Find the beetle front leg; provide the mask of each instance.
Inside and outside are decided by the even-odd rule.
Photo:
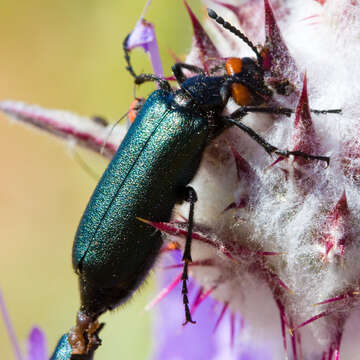
[[[185,309],[185,322],[182,324],[185,325],[189,322],[194,324],[195,323],[192,319],[189,307],[188,292],[187,284],[188,278],[188,266],[191,261],[192,263],[191,250],[191,246],[193,226],[194,212],[195,203],[197,200],[197,195],[195,191],[192,187],[189,186],[184,188],[183,199],[190,203],[188,222],[188,227],[185,244],[183,256],[184,265],[182,277],[182,288],[183,302]]]
[[[254,103],[256,97],[261,97],[259,104],[263,103],[265,98],[272,96],[272,91],[265,85],[263,81],[259,81],[259,79],[256,79],[254,75],[251,71],[247,71],[228,76],[224,82],[220,90],[220,95],[225,106],[230,96],[233,96],[233,85],[240,84],[247,88],[254,98],[250,103]],[[237,103],[241,106],[243,104]],[[237,102],[235,98],[235,102]]]
[[[301,151],[296,151],[282,150],[272,145],[259,135],[252,129],[245,125],[240,121],[242,117],[246,115],[247,111],[240,116],[236,119],[229,117],[222,117],[223,121],[234,125],[238,127],[245,132],[254,140],[263,147],[266,152],[271,155],[273,153],[281,156],[288,157],[291,155],[296,156],[302,157],[306,159],[314,159],[324,161],[329,165],[330,161],[330,158],[326,156],[321,156],[308,154]],[[237,110],[238,114],[240,112]]]
[[[194,65],[183,63],[177,63],[172,66],[172,71],[179,85],[180,85],[187,79],[183,71],[183,69],[185,69],[198,74],[205,74],[203,69],[200,68]]]
[[[295,111],[291,109],[279,106],[278,107],[266,106],[268,107],[250,106],[242,106],[242,107],[233,112],[230,116],[231,118],[236,119],[241,118],[250,112],[265,113],[271,114],[284,115],[289,117]],[[310,109],[311,112],[317,114],[340,114],[342,111],[342,109],[332,109],[324,110]]]
[[[140,85],[146,82],[150,82],[152,81],[157,83],[160,89],[161,89],[168,92],[172,92],[172,89],[169,83],[165,80],[152,74],[140,74],[139,76],[138,74],[134,81],[136,85]]]
[[[233,79],[229,78],[230,79],[225,80],[220,90],[220,96],[225,107],[231,95],[232,91],[232,86],[234,82]]]
[[[152,74],[143,74],[137,75],[134,70],[132,65],[127,44],[130,34],[128,34],[124,40],[123,43],[123,48],[125,60],[127,64],[126,68],[134,79],[135,80],[135,84],[139,85],[145,82],[147,82],[152,81],[157,83],[160,89],[164,90],[168,92],[172,92],[171,86],[170,85],[167,81]]]
[[[240,120],[246,115],[249,113],[264,113],[280,115],[284,115],[289,117],[294,112],[292,109],[283,107],[275,107],[269,106],[271,107],[250,106],[243,106],[241,107],[230,114],[230,118],[231,118],[235,120]]]

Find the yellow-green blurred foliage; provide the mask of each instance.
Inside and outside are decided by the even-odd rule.
[[[71,251],[73,238],[78,222],[96,182],[82,169],[65,145],[52,137],[10,122],[0,115],[0,157],[1,165],[0,188],[0,282],[19,341],[23,347],[30,328],[36,324],[46,331],[51,353],[59,336],[73,325],[79,302],[77,279],[71,267]],[[132,98],[132,80],[124,68],[122,41],[135,24],[142,11],[145,1],[103,0],[0,0],[0,99],[13,99],[38,104],[45,107],[71,110],[84,115],[99,115],[116,120],[126,111]],[[142,314],[143,306],[151,297],[152,286],[148,284],[123,308],[102,318],[107,324],[102,334],[103,344],[97,355],[96,359],[146,359],[151,349],[150,323],[148,314]],[[179,55],[185,54],[191,44],[192,29],[182,0],[154,0],[146,17],[155,24],[165,71],[169,76],[173,61],[166,49],[171,49]],[[13,354],[1,319],[0,324],[0,360],[13,359]],[[81,149],[81,157],[100,175],[107,162],[95,155]],[[138,50],[133,52],[136,71],[151,71],[147,57]],[[203,15],[198,0],[189,0],[190,4],[198,15]],[[155,88],[148,86],[145,92]]]

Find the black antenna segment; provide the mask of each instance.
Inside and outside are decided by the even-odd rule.
[[[209,17],[213,19],[219,24],[223,27],[228,30],[235,35],[245,42],[255,53],[257,57],[258,63],[261,66],[263,60],[260,54],[257,49],[254,45],[243,33],[221,17],[217,15],[217,13],[213,10],[209,8],[207,8],[207,10]]]

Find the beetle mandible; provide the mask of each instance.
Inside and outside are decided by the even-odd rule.
[[[127,69],[134,78],[136,84],[152,81],[160,86],[146,100],[118,150],[99,182],[80,221],[73,247],[73,266],[79,277],[81,298],[81,307],[78,313],[77,323],[68,338],[73,354],[87,353],[96,340],[99,315],[125,302],[140,285],[153,265],[162,244],[161,234],[142,222],[138,218],[148,219],[155,222],[169,222],[175,204],[185,201],[189,202],[188,230],[183,255],[182,293],[185,310],[185,323],[194,323],[189,310],[187,292],[188,266],[191,261],[191,243],[196,192],[189,184],[197,172],[206,146],[227,128],[234,125],[240,128],[263,147],[268,154],[274,153],[286,157],[293,155],[311,159],[329,161],[328,157],[312,155],[297,151],[281,150],[267,142],[254,131],[239,121],[250,112],[257,112],[290,115],[294,112],[289,108],[262,106],[271,98],[273,91],[265,84],[261,55],[248,38],[237,29],[225,21],[212,10],[208,9],[209,16],[249,45],[256,55],[256,60],[249,58],[231,58],[226,61],[227,74],[220,76],[209,76],[199,67],[179,62],[171,68],[180,88],[174,91],[167,81],[152,74],[136,74],[131,65],[127,41],[128,37],[123,41]],[[221,115],[231,96],[240,107],[228,116]],[[184,70],[198,74],[189,78],[185,77]],[[321,112],[339,112],[339,109]]]

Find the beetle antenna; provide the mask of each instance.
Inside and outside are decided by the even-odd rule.
[[[121,119],[119,119],[113,124],[112,125],[109,132],[108,133],[100,149],[100,154],[103,155],[104,153],[105,148],[111,135],[115,128],[129,113],[129,111],[128,111],[119,118]]]
[[[213,10],[209,8],[207,8],[207,10],[209,17],[213,19],[224,28],[232,33],[238,37],[242,40],[253,50],[257,57],[258,62],[261,66],[263,60],[260,54],[255,46],[243,33],[221,17],[217,15],[217,13]]]

